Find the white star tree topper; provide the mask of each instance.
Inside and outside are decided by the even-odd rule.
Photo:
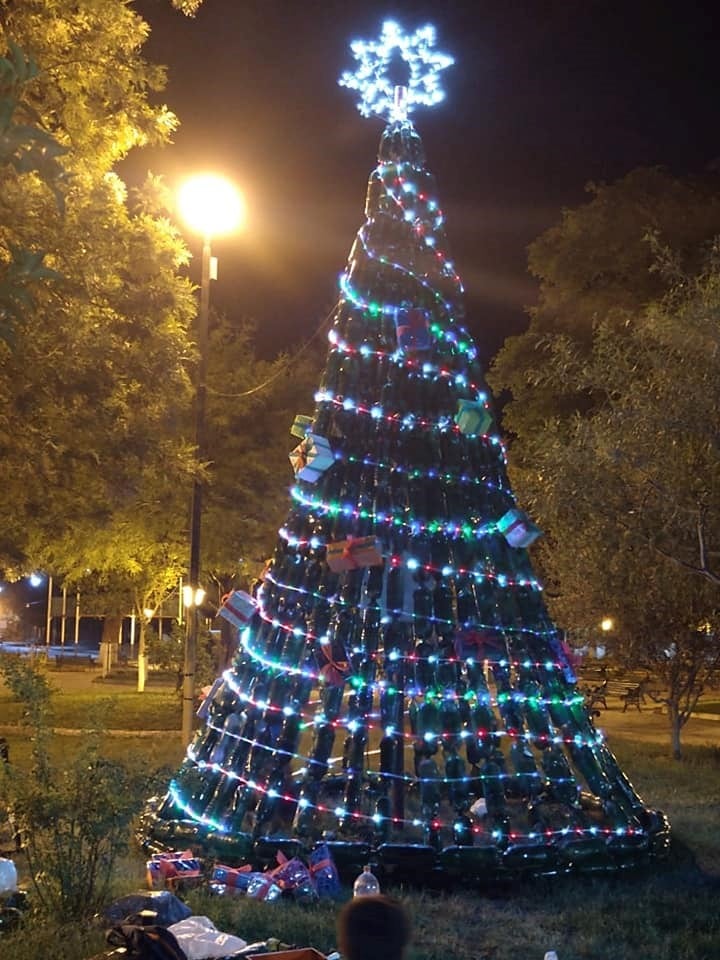
[[[338,83],[361,94],[358,108],[362,115],[368,117],[374,114],[390,121],[403,120],[418,106],[432,106],[443,100],[445,95],[438,81],[439,72],[454,63],[453,58],[434,50],[436,36],[434,27],[429,25],[419,28],[411,35],[405,35],[395,21],[385,21],[379,41],[354,40],[350,46],[358,65],[356,72],[344,71]],[[396,55],[408,66],[409,77],[407,87],[395,85],[389,75],[389,68]]]

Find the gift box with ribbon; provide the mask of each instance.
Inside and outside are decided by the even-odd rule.
[[[305,415],[296,415],[290,429],[291,435],[296,437],[299,439],[304,439],[309,431],[313,421],[313,417]]]
[[[352,538],[328,544],[326,550],[326,558],[328,565],[333,572],[338,573],[362,567],[382,565],[383,560],[380,541],[374,537],[363,537],[361,538]]]
[[[154,854],[147,864],[147,881],[149,889],[174,888],[179,881],[193,880],[199,882],[202,875],[200,860],[196,858],[191,850],[171,851],[159,854]]]
[[[403,306],[395,310],[394,315],[398,348],[407,352],[429,350],[431,343],[430,338],[428,312],[420,308]]]
[[[234,591],[225,598],[218,612],[218,614],[237,628],[243,630],[257,610],[257,604],[253,597],[244,591],[240,590]]]
[[[312,433],[308,433],[304,440],[290,452],[289,457],[296,475],[297,479],[312,483],[316,482],[319,478],[334,462],[334,457],[328,441],[325,437]]]
[[[224,679],[218,676],[210,687],[203,688],[202,692],[203,698],[197,711],[196,716],[203,720],[206,720],[212,703],[217,692],[224,683]]]
[[[490,632],[472,628],[457,631],[454,636],[453,643],[456,655],[459,659],[466,660],[471,658],[479,662],[486,660],[498,660],[507,655],[507,650],[504,640],[499,636]]]
[[[341,892],[341,886],[338,871],[327,844],[321,841],[309,855],[309,867],[315,887],[320,898],[336,898]]]
[[[458,410],[454,419],[462,435],[472,435],[485,434],[492,424],[492,415],[486,406],[482,402],[460,399],[458,403]]]
[[[221,886],[234,891],[246,892],[252,872],[252,867],[248,864],[244,865],[238,868],[231,867],[220,864],[216,864],[213,870],[210,880],[211,884]]]
[[[532,544],[538,537],[542,535],[542,531],[523,512],[516,508],[511,508],[497,522],[497,529],[503,535],[510,546],[524,548]]]

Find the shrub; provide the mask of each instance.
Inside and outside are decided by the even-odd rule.
[[[0,669],[9,688],[26,705],[22,723],[32,736],[32,754],[29,768],[21,769],[9,761],[0,772],[0,798],[9,811],[15,828],[19,832],[39,908],[47,915],[68,920],[91,916],[106,902],[116,861],[128,847],[131,820],[140,807],[146,791],[144,775],[115,760],[108,760],[101,755],[103,708],[96,714],[94,728],[87,732],[79,749],[70,759],[52,762],[49,747],[52,735],[50,705],[51,690],[46,678],[35,665],[16,658],[1,657]]]

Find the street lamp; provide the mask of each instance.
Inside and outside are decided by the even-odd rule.
[[[198,460],[203,463],[206,458],[205,414],[210,280],[216,278],[215,261],[211,254],[211,238],[220,234],[231,232],[239,226],[243,213],[243,204],[239,193],[229,181],[211,174],[193,176],[181,185],[178,196],[178,205],[183,218],[191,229],[203,236],[201,279],[197,337],[198,355],[195,406],[195,438]],[[184,744],[190,741],[192,733],[199,611],[198,606],[202,601],[199,581],[200,569],[200,545],[202,502],[202,484],[197,472],[193,482],[191,508],[189,576],[187,586],[189,590],[187,607],[183,678],[182,735]]]

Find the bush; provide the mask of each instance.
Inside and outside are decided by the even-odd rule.
[[[23,724],[32,736],[32,753],[29,768],[21,769],[9,761],[0,772],[0,799],[10,812],[15,830],[19,832],[39,908],[47,915],[63,920],[78,919],[92,915],[106,903],[116,860],[128,847],[131,821],[141,805],[145,790],[145,777],[122,763],[104,758],[100,753],[102,720],[99,712],[94,728],[85,735],[79,750],[66,762],[53,762],[50,753],[50,688],[45,677],[34,664],[3,656],[0,660],[0,669],[9,688],[25,705]]]

